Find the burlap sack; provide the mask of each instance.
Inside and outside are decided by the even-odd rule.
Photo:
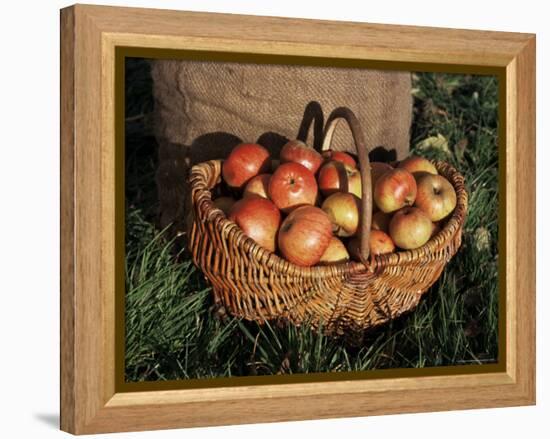
[[[287,139],[296,138],[307,107],[310,116],[320,121],[338,106],[347,106],[356,114],[362,125],[367,145],[373,153],[370,158],[392,160],[403,158],[408,151],[412,104],[409,73],[374,70],[324,67],[163,60],[152,62],[155,104],[155,134],[160,145],[157,178],[160,207],[160,224],[163,228],[170,223],[178,223],[183,217],[186,184],[184,177],[193,164],[206,160],[226,157],[230,150],[241,141],[262,143],[276,155]],[[353,143],[348,129],[340,129],[335,134],[335,149],[353,151]],[[320,124],[315,137],[310,135],[309,144],[320,142]]]

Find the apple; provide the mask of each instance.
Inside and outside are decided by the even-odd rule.
[[[276,248],[276,241],[277,233],[281,220],[281,214],[275,205],[269,200],[255,195],[251,195],[236,202],[231,209],[228,218],[233,221],[242,229],[243,233],[254,240],[261,246],[270,251],[274,252]]]
[[[229,213],[232,207],[235,203],[236,201],[234,198],[226,196],[222,196],[214,200],[214,206],[218,208],[223,211],[223,213],[227,216]]]
[[[340,151],[327,150],[322,153],[323,158],[327,161],[336,161],[344,163],[353,168],[357,168],[357,162],[350,154]]]
[[[372,215],[372,219],[371,228],[374,230],[379,230],[388,233],[389,229],[389,223],[391,219],[391,215],[381,211],[377,211]]]
[[[380,177],[385,173],[393,169],[393,167],[387,163],[381,162],[370,162],[371,176],[372,200],[374,200],[374,190],[376,183]],[[377,211],[378,208],[375,202],[373,206],[373,211]]]
[[[312,172],[299,163],[289,162],[280,165],[273,174],[269,182],[268,189],[269,198],[273,201],[278,208],[287,213],[299,206],[306,205],[314,205],[317,199],[318,189],[316,181]]]
[[[417,184],[417,189],[418,187],[418,182],[423,176],[430,175],[435,175],[425,171],[416,171],[418,172],[414,172],[413,175]]]
[[[328,216],[333,224],[333,231],[337,236],[344,237],[348,237],[354,235],[357,230],[359,222],[361,209],[361,200],[356,196],[350,193],[336,192],[325,199],[322,204],[321,208]]]
[[[324,196],[328,196],[336,192],[348,192],[353,194],[362,199],[362,192],[361,175],[359,170],[343,163],[336,161],[330,161],[321,167],[318,176],[319,188]]]
[[[373,188],[374,188],[376,183],[381,176],[385,173],[394,169],[392,166],[387,163],[381,162],[372,162],[370,163],[371,175],[371,183]]]
[[[371,230],[369,239],[369,243],[370,253],[373,255],[379,255],[384,254],[391,253],[395,251],[395,245],[391,237],[386,233],[380,230]]]
[[[324,211],[317,207],[313,206],[303,206],[295,209],[285,218],[279,230],[278,237],[278,245],[282,256],[290,262],[297,265],[306,267],[314,265],[319,262],[329,245],[332,235],[332,224],[329,218]]]
[[[241,143],[234,148],[222,165],[222,174],[223,178],[228,185],[233,188],[242,189],[247,182],[256,175],[269,172],[271,165],[271,159],[268,150],[259,144],[249,143]]]
[[[452,185],[443,177],[439,175],[424,175],[418,180],[417,189],[417,195],[414,205],[426,213],[432,222],[438,221],[444,218],[452,212],[456,206],[457,200],[455,191]]]
[[[389,224],[389,233],[392,239],[397,246],[403,249],[414,249],[422,246],[430,239],[433,228],[433,224],[425,213],[421,210],[415,207],[405,207],[395,213]]]
[[[396,248],[394,242],[388,234],[379,230],[371,230],[369,238],[369,246],[370,254],[374,256],[394,252]],[[358,237],[353,237],[348,243],[348,250],[353,259],[359,261],[361,260],[360,253],[360,242]]]
[[[408,171],[414,175],[418,172],[425,172],[436,175],[438,174],[436,167],[427,159],[419,156],[412,155],[402,161],[398,164],[398,168],[404,169]]]
[[[257,195],[263,198],[269,198],[267,193],[268,191],[268,187],[271,176],[271,174],[259,174],[251,179],[246,185],[243,192],[243,198],[252,195]]]
[[[281,150],[280,155],[280,159],[281,163],[295,162],[302,165],[315,174],[323,162],[323,157],[314,149],[307,146],[304,142],[297,140],[291,140],[285,144]]]
[[[337,263],[348,261],[350,257],[348,252],[345,246],[341,240],[333,236],[329,242],[329,244],[327,248],[321,257],[319,264],[326,265],[326,264]]]
[[[386,172],[379,177],[374,188],[374,200],[379,209],[386,213],[390,213],[396,211],[401,208],[407,206],[411,206],[415,201],[417,189],[415,180],[412,174],[405,170],[397,168]]]

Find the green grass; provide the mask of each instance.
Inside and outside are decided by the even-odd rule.
[[[420,367],[493,362],[497,359],[498,295],[497,261],[498,207],[497,132],[498,82],[494,77],[418,73],[413,75],[414,119],[411,140],[412,149],[423,156],[448,160],[465,175],[470,199],[469,213],[464,232],[463,246],[447,266],[443,274],[413,312],[366,334],[361,345],[352,346],[302,327],[269,325],[262,326],[232,318],[213,306],[209,286],[182,250],[166,240],[162,232],[155,227],[157,210],[154,174],[156,163],[156,143],[151,134],[150,123],[153,104],[148,63],[140,60],[128,62],[127,81],[126,242],[126,380],[132,381],[358,370],[405,367]]]

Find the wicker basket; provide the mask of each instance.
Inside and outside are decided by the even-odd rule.
[[[190,237],[190,248],[195,263],[203,272],[212,285],[216,302],[224,307],[232,315],[262,323],[268,320],[280,320],[298,325],[306,324],[332,335],[355,334],[384,323],[415,307],[423,293],[437,280],[447,263],[460,246],[462,230],[467,210],[467,197],[463,177],[446,162],[434,162],[439,173],[449,180],[456,190],[458,205],[439,233],[419,249],[369,257],[368,246],[372,212],[370,172],[364,172],[369,168],[368,155],[357,119],[349,109],[342,107],[335,110],[328,118],[322,145],[322,150],[329,149],[334,129],[339,121],[346,119],[353,135],[362,173],[363,190],[360,235],[362,262],[349,262],[325,266],[299,267],[261,247],[248,237],[212,203],[212,191],[221,181],[221,160],[209,161],[192,167],[190,177],[193,212]]]

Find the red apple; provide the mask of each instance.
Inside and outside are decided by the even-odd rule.
[[[236,200],[231,197],[223,196],[214,200],[214,206],[218,208],[223,211],[223,213],[227,216],[229,213],[233,205],[235,204]]]
[[[257,195],[263,198],[268,198],[268,187],[271,176],[271,174],[259,174],[251,179],[246,185],[243,192],[243,198],[252,195]]]
[[[270,200],[253,195],[236,202],[229,213],[229,219],[233,221],[242,229],[243,233],[254,240],[261,246],[270,251],[274,252],[276,248],[276,238],[281,220],[281,214],[277,208]]]
[[[379,255],[384,254],[391,253],[395,251],[395,245],[391,237],[386,233],[380,230],[371,230],[369,239],[369,243],[370,253],[373,255]]]
[[[377,211],[372,216],[372,221],[371,228],[374,230],[379,230],[388,233],[389,229],[389,223],[391,219],[391,215],[381,211]]]
[[[422,246],[430,239],[433,228],[433,224],[425,213],[416,207],[405,207],[395,213],[389,225],[389,233],[392,239],[397,246],[403,249],[414,249]]]
[[[443,177],[439,175],[426,174],[418,179],[416,200],[414,205],[419,208],[427,214],[431,221],[438,221],[444,218],[452,212],[456,206],[457,200],[455,191],[452,185]]]
[[[393,169],[393,167],[387,163],[383,162],[371,162],[370,165],[371,173],[371,177],[372,199],[374,203],[374,189],[377,181],[384,173]],[[373,212],[378,211],[378,207],[375,202],[373,205]]]
[[[314,265],[319,262],[329,245],[332,235],[332,225],[330,220],[326,214],[320,208],[312,206],[302,206],[292,211],[283,222],[280,228],[278,236],[278,245],[282,256],[290,262],[297,265],[306,267]]]
[[[305,143],[298,140],[291,140],[285,144],[281,150],[280,155],[281,164],[290,162],[299,163],[315,174],[323,162],[322,156],[314,149],[308,147]]]
[[[324,212],[328,215],[333,224],[333,231],[337,236],[346,237],[352,236],[356,233],[359,223],[361,208],[361,199],[350,193],[336,192],[324,200],[321,207]]]
[[[384,232],[377,230],[371,230],[369,241],[369,250],[371,255],[375,256],[394,252],[396,248],[394,243],[390,236]],[[361,261],[360,254],[360,246],[358,237],[353,237],[348,244],[348,250],[353,259],[357,261]]]
[[[281,164],[273,174],[270,180],[268,188],[268,193],[269,197],[279,209],[286,213],[299,206],[306,205],[314,205],[316,201],[318,190],[314,174],[302,165],[294,162]]]
[[[334,161],[330,161],[321,167],[318,176],[319,188],[325,197],[337,192],[348,192],[353,194],[360,198],[362,197],[362,192],[361,175],[359,170],[340,162]]]
[[[345,246],[339,238],[333,236],[331,239],[327,248],[323,254],[319,262],[320,265],[327,265],[333,263],[341,263],[349,260],[349,254]]]
[[[372,162],[370,163],[371,173],[371,182],[373,190],[376,184],[376,183],[381,176],[385,173],[389,171],[393,170],[393,167],[386,163],[382,162]]]
[[[420,172],[425,172],[436,175],[438,174],[437,170],[431,162],[425,158],[418,156],[413,155],[405,159],[398,164],[398,168],[404,169],[408,171],[414,175],[415,173]]]
[[[341,162],[353,168],[357,168],[357,162],[350,154],[340,151],[327,150],[322,153],[323,158],[327,161],[336,161]]]
[[[247,182],[253,177],[259,174],[269,172],[271,165],[271,161],[268,150],[259,144],[243,143],[236,146],[231,152],[226,160],[224,160],[222,167],[222,175],[224,180],[230,187],[235,188],[242,189]]]
[[[412,205],[415,201],[417,189],[415,180],[412,174],[403,169],[394,169],[388,171],[379,177],[374,188],[374,200],[379,209],[386,213],[393,212],[403,207]]]

